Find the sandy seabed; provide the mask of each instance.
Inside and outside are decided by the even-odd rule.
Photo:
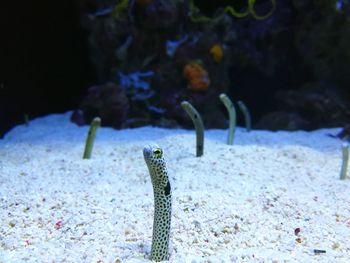
[[[257,131],[247,132],[243,129],[237,129],[233,147],[226,144],[227,130],[208,130],[205,134],[204,157],[195,157],[195,131],[149,127],[121,130],[102,128],[98,130],[91,159],[83,161],[82,157],[88,127],[78,127],[69,121],[70,113],[58,115],[52,115],[31,121],[29,126],[19,126],[10,131],[0,143],[0,262],[149,262],[153,219],[153,190],[142,152],[143,147],[155,143],[162,147],[172,183],[173,205],[170,262],[350,262],[350,180],[339,180],[342,142],[327,135],[337,133],[340,129],[325,129],[312,132],[279,132]],[[322,254],[315,253],[314,249],[325,250]]]

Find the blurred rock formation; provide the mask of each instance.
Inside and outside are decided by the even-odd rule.
[[[202,114],[206,128],[223,128],[226,124],[225,110],[219,102],[218,95],[222,92],[227,93],[234,101],[241,100],[245,101],[253,115],[254,127],[264,129],[281,129],[292,130],[342,126],[350,122],[349,106],[350,98],[348,85],[350,78],[348,71],[350,63],[350,5],[344,3],[340,8],[336,1],[320,0],[278,0],[272,15],[265,19],[258,19],[248,15],[242,18],[233,16],[224,12],[225,5],[218,3],[211,3],[209,12],[204,2],[183,0],[111,1],[89,1],[81,3],[82,23],[89,32],[90,53],[101,83],[114,82],[121,105],[129,105],[117,122],[102,118],[104,124],[113,123],[112,127],[133,127],[146,124],[151,124],[169,127],[191,127],[190,122],[180,107],[181,100],[189,100]],[[271,7],[272,0],[255,3],[254,9],[257,14],[266,14]],[[215,19],[199,22],[190,18],[194,11],[192,3],[196,5],[196,15],[201,14]],[[115,111],[113,104],[103,103],[99,110],[119,112],[123,107]],[[89,107],[81,106],[79,110],[90,116],[79,123],[88,123],[91,116],[85,112]],[[238,4],[235,9],[243,12],[246,8],[244,4]],[[94,108],[90,90],[88,97],[89,104]],[[115,118],[112,114],[105,114],[105,118]],[[186,65],[201,65],[190,69]],[[101,105],[101,101],[96,99],[96,104]],[[243,120],[239,119],[239,124],[243,124]]]

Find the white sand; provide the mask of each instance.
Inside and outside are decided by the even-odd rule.
[[[163,148],[172,182],[173,196],[173,213],[170,262],[350,262],[350,180],[339,181],[341,158],[341,141],[325,135],[338,133],[339,129],[328,129],[311,132],[279,132],[255,131],[248,133],[243,129],[237,129],[234,146],[226,145],[227,130],[210,130],[205,133],[205,155],[200,158],[195,157],[195,131],[173,130],[148,127],[119,131],[104,127],[98,130],[91,160],[83,160],[82,156],[88,127],[79,127],[69,122],[69,114],[53,115],[32,121],[29,126],[17,126],[0,143],[0,262],[119,262],[148,262],[151,244],[153,216],[153,194],[149,174],[143,159],[142,148],[150,143],[156,143]],[[315,254],[314,249],[327,250],[324,254]],[[301,230],[297,237],[294,232],[297,227]]]

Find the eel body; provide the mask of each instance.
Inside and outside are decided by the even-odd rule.
[[[154,197],[154,213],[153,232],[151,254],[151,259],[157,262],[161,261],[168,260],[169,256],[168,250],[169,246],[169,241],[171,221],[171,210],[172,204],[171,191],[171,187],[165,162],[162,149],[156,145],[144,147],[143,152],[145,161],[148,167],[153,187]]]

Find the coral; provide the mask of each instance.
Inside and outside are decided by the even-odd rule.
[[[336,87],[324,81],[315,81],[313,82],[308,82],[297,88],[277,92],[276,97],[281,105],[280,107],[286,111],[298,113],[301,116],[308,121],[311,129],[318,127],[319,123],[326,123],[332,127],[337,127],[342,126],[350,121],[350,109],[348,108],[345,96],[341,96]]]
[[[208,88],[210,84],[210,80],[207,72],[200,63],[195,61],[196,62],[191,62],[185,65],[183,72],[184,76],[187,78],[188,82],[188,88],[193,91],[206,91]]]
[[[310,129],[310,123],[297,113],[293,112],[279,111],[275,111],[266,114],[261,118],[258,121],[254,126],[257,129],[266,129],[274,131],[283,130],[293,131],[303,129],[301,130],[305,130]]]
[[[349,32],[350,22],[349,16],[350,6],[345,4],[340,11],[334,7],[334,1],[313,1],[309,0],[302,3],[309,6],[302,6],[298,7],[300,25],[296,34],[296,46],[306,64],[312,68],[313,73],[317,78],[331,82],[341,86],[347,86],[350,81],[350,74],[348,74],[348,66],[350,63],[350,36]]]
[[[217,98],[220,93],[227,92],[230,86],[230,68],[235,61],[230,59],[230,47],[235,44],[229,36],[231,32],[230,28],[234,23],[232,17],[228,15],[215,25],[194,24],[189,17],[189,2],[180,0],[169,1],[163,0],[141,1],[128,1],[122,0],[106,2],[98,4],[99,16],[91,18],[91,8],[84,20],[85,27],[90,34],[89,39],[91,59],[98,72],[97,82],[113,81],[126,95],[130,104],[128,111],[128,120],[123,122],[123,127],[135,127],[148,124],[156,125],[160,123],[175,127],[179,125],[189,126],[186,116],[180,106],[181,101],[185,99],[194,104],[199,108],[208,127],[213,128],[225,127],[225,119],[217,116],[225,117]],[[210,54],[210,49],[217,44],[225,48],[224,58],[220,53],[220,48],[215,47]],[[115,18],[115,13],[107,13],[111,5],[114,10],[119,9],[119,16]],[[75,115],[82,118],[82,123],[90,123],[77,111]],[[201,60],[202,64],[197,65],[188,63],[195,60]],[[176,93],[181,93],[180,98],[175,101]],[[104,117],[102,125],[108,125]],[[152,71],[152,75],[147,74]]]
[[[255,19],[259,20],[263,20],[268,18],[274,13],[276,6],[276,0],[271,0],[271,4],[272,6],[270,10],[267,14],[263,15],[258,15],[254,8],[255,4],[255,0],[247,0],[247,4],[248,6],[246,11],[240,12],[236,11],[236,9],[231,5],[225,7],[223,13],[213,18],[202,15],[197,16],[197,14],[201,12],[200,11],[194,4],[194,0],[190,0],[191,20],[196,23],[202,23],[200,22],[209,23],[216,23],[222,19],[225,13],[228,13],[235,17],[240,18],[247,17],[250,13]]]
[[[132,100],[143,100],[148,99],[154,95],[154,91],[151,90],[149,82],[142,79],[140,78],[151,77],[155,74],[152,71],[142,72],[137,71],[126,75],[120,72],[118,72],[119,79],[119,83],[122,88],[126,89],[126,93],[130,96]]]
[[[210,49],[210,51],[209,51],[213,58],[216,62],[220,62],[222,59],[224,54],[223,53],[223,49],[221,45],[217,44],[213,45]]]
[[[160,122],[170,125],[187,127],[191,125],[180,105],[181,101],[188,100],[200,111],[207,128],[226,128],[225,110],[217,97],[222,93],[241,99],[252,105],[252,112],[257,120],[262,119],[261,124],[268,125],[260,128],[278,127],[315,129],[326,126],[343,126],[350,121],[348,84],[350,80],[348,69],[350,58],[349,16],[350,6],[348,0],[295,0],[281,1],[271,0],[258,1],[254,0],[231,1],[230,7],[223,5],[221,1],[177,0],[104,0],[98,1],[88,0],[91,4],[81,3],[91,8],[86,8],[84,24],[89,34],[90,56],[97,70],[97,83],[112,81],[119,84],[120,78],[119,72],[131,81],[136,79],[129,74],[141,73],[134,85],[120,87],[132,102],[128,111],[129,120],[124,125],[156,124]],[[328,98],[319,98],[325,92],[314,89],[306,94],[299,89],[307,83],[325,83],[335,95]],[[118,11],[119,17],[112,16],[111,8]],[[154,72],[153,76],[141,76],[146,72]],[[341,104],[335,105],[337,98],[342,98]],[[201,60],[203,63],[190,64],[195,60]],[[304,106],[298,104],[302,101],[308,101]],[[264,96],[263,102],[255,99]],[[323,110],[330,110],[326,115]],[[329,100],[332,105],[325,104]],[[95,16],[91,17],[95,10]]]
[[[89,88],[88,93],[82,101],[78,109],[74,111],[71,117],[71,120],[79,125],[89,124],[92,120],[92,119],[98,116],[103,120],[103,125],[112,127],[117,128],[122,128],[126,126],[127,115],[129,108],[129,102],[124,90],[120,87],[112,83],[107,83],[104,85],[94,86]]]
[[[173,56],[177,49],[180,45],[187,41],[188,37],[186,34],[185,36],[184,36],[178,40],[177,41],[167,40],[166,45],[166,52],[169,57],[173,57]]]
[[[92,9],[84,19],[86,29],[90,32],[89,41],[91,59],[98,72],[97,82],[113,81],[122,89],[130,102],[130,106],[128,110],[128,120],[123,123],[123,127],[135,127],[148,124],[156,125],[160,123],[174,127],[182,124],[188,127],[187,117],[179,105],[185,99],[190,101],[199,107],[209,127],[225,127],[225,119],[216,117],[221,114],[220,101],[216,105],[217,96],[222,92],[227,92],[230,85],[229,76],[229,69],[232,62],[229,58],[230,50],[225,50],[225,57],[218,64],[210,53],[210,48],[219,42],[222,47],[227,46],[227,42],[224,38],[232,21],[230,16],[215,27],[205,28],[192,22],[188,15],[188,1],[177,0],[173,1],[159,0],[153,0],[145,5],[138,1],[115,1],[99,3],[97,10],[102,10],[112,6],[118,5],[120,10],[123,10],[117,18],[111,13],[102,12],[100,16],[91,18]],[[189,69],[188,79],[182,76],[185,65],[196,59],[203,61],[202,66],[196,66],[197,70]],[[177,92],[182,93],[181,98],[175,102],[173,98]],[[108,125],[103,117],[103,125]],[[88,123],[84,119],[82,123]],[[204,106],[210,104],[209,108]]]
[[[274,12],[276,7],[276,0],[271,0],[272,9],[266,14],[264,15],[258,15],[255,10],[254,7],[255,4],[255,0],[248,0],[248,9],[244,12],[240,13],[236,11],[233,7],[234,6],[228,6],[225,8],[225,12],[229,13],[234,16],[239,18],[244,17],[250,14],[256,19],[258,20],[262,20],[267,18],[271,16]]]
[[[160,0],[154,0],[144,6],[141,6],[134,10],[133,14],[136,22],[139,27],[144,29],[151,30],[155,30],[166,29],[170,30],[178,25],[179,22],[185,15],[184,9],[183,11],[181,7],[182,3],[177,3],[176,1]],[[156,33],[159,34],[159,32]]]

